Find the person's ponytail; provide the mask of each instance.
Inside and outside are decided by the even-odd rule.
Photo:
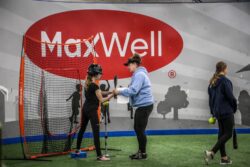
[[[139,66],[141,65],[142,61],[140,55],[136,53],[135,52],[132,58],[135,63]]]
[[[210,80],[210,85],[213,86],[217,83],[215,82],[219,79],[219,75],[216,71],[213,76]]]
[[[91,75],[87,75],[86,82],[85,80],[85,85],[86,91],[89,87],[89,86],[92,82],[92,76]]]
[[[223,74],[220,73],[225,72],[223,71],[227,68],[227,64],[221,61],[217,63],[216,66],[216,71],[213,76],[210,80],[210,86],[214,86],[219,78],[221,77],[219,76]]]

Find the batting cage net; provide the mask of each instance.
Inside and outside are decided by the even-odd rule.
[[[85,57],[76,56],[77,61],[71,59],[75,57],[69,57],[64,49],[68,49],[68,53],[72,53],[79,47],[86,48],[86,40],[88,44],[93,44],[92,38],[87,39],[77,43],[64,44],[54,43],[47,43],[38,41],[29,37],[25,36],[23,42],[23,50],[20,68],[19,93],[19,110],[20,132],[24,155],[28,159],[38,158],[38,157],[54,155],[65,154],[75,148],[75,139],[81,123],[81,111],[84,100],[82,95],[83,91],[82,87],[86,74],[88,66],[95,61],[95,57],[92,53]],[[89,131],[83,140],[82,149],[93,149],[92,135]],[[94,51],[89,49],[89,53]]]

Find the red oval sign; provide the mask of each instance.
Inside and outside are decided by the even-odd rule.
[[[59,70],[49,70],[52,68],[78,68],[81,72],[81,79],[85,78],[87,66],[92,58],[93,54],[96,54],[98,64],[101,64],[104,72],[103,79],[112,79],[115,74],[120,78],[125,78],[131,75],[123,64],[134,52],[139,53],[142,57],[143,66],[147,68],[149,72],[156,70],[172,62],[180,53],[183,47],[183,41],[179,33],[173,28],[167,24],[157,19],[147,16],[128,12],[109,10],[77,10],[75,11],[69,11],[48,16],[33,24],[26,33],[25,51],[32,62],[41,68],[53,73],[66,77],[75,78],[69,73],[56,72]],[[94,47],[87,41],[78,43],[91,36],[93,36],[94,43]],[[48,43],[56,43],[60,45],[52,45]],[[66,45],[64,44],[77,43],[73,45]]]

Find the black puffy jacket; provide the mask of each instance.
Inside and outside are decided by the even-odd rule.
[[[219,79],[216,81],[215,85],[209,85],[208,90],[209,97],[209,101],[210,111],[212,115],[218,119],[223,119],[235,113],[237,109],[237,101],[233,94],[233,87],[231,81],[223,75],[221,75]]]

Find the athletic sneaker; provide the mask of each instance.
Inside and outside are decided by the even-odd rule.
[[[104,156],[97,157],[97,160],[100,161],[109,161],[110,159],[111,158],[107,158],[107,157],[103,155]]]
[[[142,160],[147,159],[147,155],[148,154],[139,152],[129,157],[133,160],[133,159],[138,160]]]
[[[232,159],[231,161],[230,157],[228,157],[227,160],[221,159],[220,164],[221,165],[228,165],[232,164]]]
[[[132,158],[137,157],[140,152],[139,150],[137,153],[136,151],[136,153],[129,156],[129,158],[134,159]]]
[[[206,166],[207,165],[208,165],[209,160],[212,160],[214,157],[212,152],[210,151],[206,151],[208,150],[204,151],[205,155],[204,158]]]

